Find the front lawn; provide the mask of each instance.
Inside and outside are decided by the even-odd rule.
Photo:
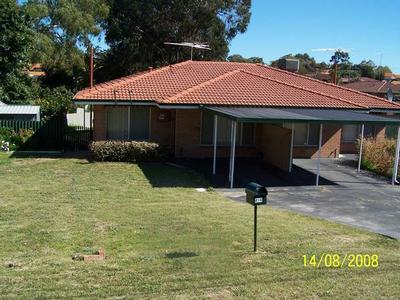
[[[209,185],[193,172],[159,164],[89,163],[85,159],[19,158],[11,159],[0,153],[0,262],[0,296],[4,298],[97,298],[128,299],[147,298],[167,299],[208,298],[215,299],[248,298],[294,299],[319,298],[355,299],[398,298],[400,294],[400,242],[349,227],[267,207],[259,208],[259,253],[252,253],[253,209],[248,205],[225,199],[212,191],[200,193],[195,188]],[[335,269],[304,267],[302,256],[322,253],[355,254],[379,254],[379,268],[347,268]],[[87,247],[105,249],[107,259],[101,262],[85,262],[71,260],[74,254],[85,251]]]

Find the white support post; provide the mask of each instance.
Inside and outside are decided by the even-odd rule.
[[[365,128],[364,124],[362,124],[361,129],[360,146],[359,154],[358,165],[358,171],[359,173],[361,169],[362,157],[363,149],[364,133],[364,126]]]
[[[217,115],[214,115],[214,128],[213,145],[214,149],[213,150],[213,175],[217,174],[216,173],[216,162],[217,144],[217,133],[218,119]]]
[[[294,133],[295,135],[294,128],[294,123],[292,123],[291,128],[291,139],[290,154],[289,171],[290,174],[292,171],[293,159],[293,155],[294,139]]]
[[[230,187],[232,190],[233,186],[234,173],[235,157],[236,137],[237,122],[236,121],[232,121],[231,134],[231,155],[230,176]]]
[[[397,142],[396,147],[395,160],[393,168],[392,183],[393,186],[396,183],[398,183],[397,178],[399,161],[400,157],[400,126],[398,127]]]
[[[316,184],[317,188],[319,186],[320,168],[321,153],[322,141],[323,125],[321,122],[320,126],[319,135],[318,152],[317,167]]]

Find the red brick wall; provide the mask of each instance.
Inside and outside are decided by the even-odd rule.
[[[93,130],[93,139],[96,141],[105,140],[106,138],[106,134],[107,130],[106,125],[107,127],[106,113],[105,106],[101,105],[94,105],[93,109],[94,113]]]
[[[175,127],[175,157],[197,158],[213,157],[213,146],[204,146],[200,144],[201,138],[201,110],[195,109],[180,109],[176,110]],[[240,147],[236,147],[236,157],[253,157],[257,155],[257,151],[256,147]],[[230,152],[230,147],[217,146],[217,157],[228,157]]]
[[[150,116],[151,120],[150,131],[150,141],[155,142],[172,149],[174,144],[174,135],[173,137],[174,130],[175,114],[175,110],[160,109],[156,107],[152,107]]]
[[[289,129],[281,127],[268,124],[260,124],[259,128],[261,128],[257,130],[257,145],[262,153],[263,155],[263,160],[285,171],[289,171],[291,156],[290,158],[291,135],[292,131]]]
[[[176,157],[212,157],[213,153],[213,146],[200,146],[201,110],[195,109],[161,110],[154,107],[151,110],[150,140],[172,148]],[[341,125],[324,125],[322,153],[322,157],[338,157],[340,152],[341,136]],[[94,105],[94,140],[106,140],[106,125],[107,123],[105,106],[99,105]],[[252,157],[259,156],[263,149],[256,147],[236,147],[236,155],[239,157]],[[317,154],[317,147],[302,147],[294,147],[293,153],[293,157],[311,157],[315,158]],[[217,155],[220,157],[228,157],[230,147],[225,147],[219,146]],[[168,116],[169,120],[163,121],[159,118],[162,113]],[[382,128],[378,136],[384,136],[384,128]],[[258,129],[256,131],[256,141],[260,133]]]

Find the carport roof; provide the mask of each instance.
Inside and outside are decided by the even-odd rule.
[[[358,124],[370,124],[393,125],[400,125],[400,119],[386,117],[353,110],[323,109],[293,108],[277,108],[255,107],[234,107],[212,106],[205,106],[202,108],[215,114],[240,122],[257,123],[268,123],[287,122],[292,123],[296,122],[331,123]]]

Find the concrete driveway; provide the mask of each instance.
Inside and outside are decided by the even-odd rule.
[[[400,239],[400,186],[391,186],[388,180],[376,176],[363,170],[359,175],[351,160],[343,159],[322,159],[321,164],[321,176],[335,184],[320,187],[302,186],[270,187],[268,199],[270,205],[279,208],[317,217],[366,229],[373,232]],[[238,201],[245,201],[245,196],[243,188],[239,188],[231,190],[225,188],[216,190],[228,198]],[[295,159],[294,162],[297,166],[310,172],[315,172],[315,160],[305,159]]]

